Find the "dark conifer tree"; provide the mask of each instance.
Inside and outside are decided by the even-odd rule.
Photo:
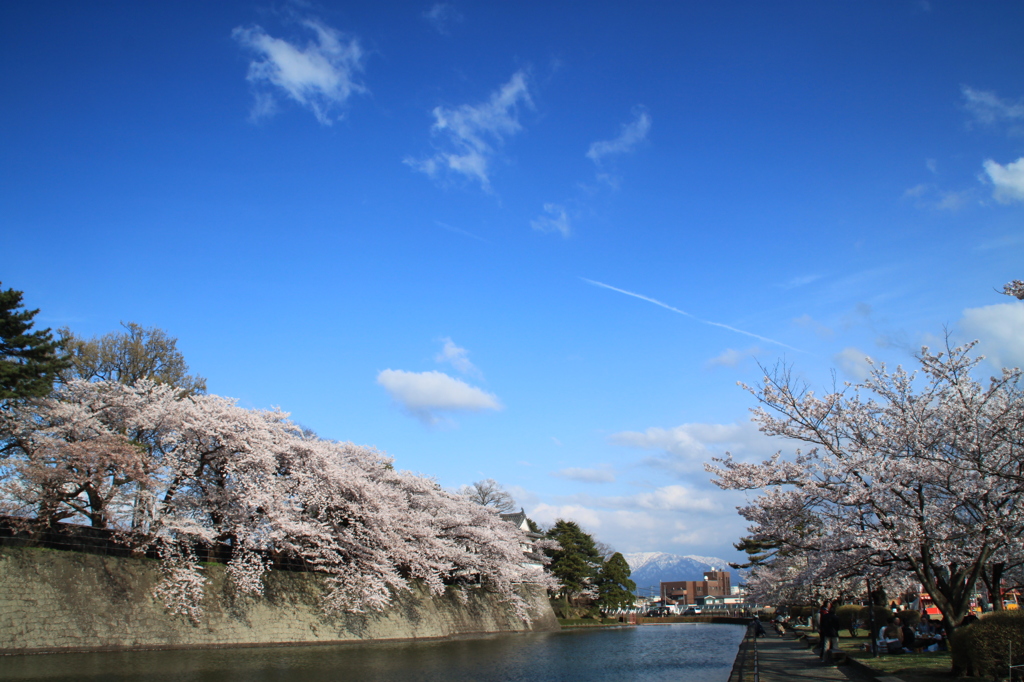
[[[729,562],[729,566],[736,569],[742,569],[770,564],[780,550],[781,543],[770,540],[757,539],[750,537],[742,537],[740,542],[733,545],[737,550],[745,552],[748,557],[748,561],[744,563]]]
[[[631,570],[627,562],[621,553],[615,552],[602,566],[597,580],[599,595],[598,602],[603,611],[607,611],[632,606],[635,600],[634,593],[636,589],[636,583],[630,579]]]
[[[0,400],[46,396],[52,389],[53,383],[68,365],[68,361],[61,356],[59,343],[53,339],[49,329],[32,331],[34,317],[40,310],[22,310],[22,292],[12,289],[0,290]]]
[[[593,538],[572,521],[558,520],[548,532],[547,537],[558,542],[562,549],[545,551],[552,560],[548,570],[562,583],[561,594],[572,603],[577,603],[583,594],[594,591],[599,568],[603,562],[602,558],[596,548]]]

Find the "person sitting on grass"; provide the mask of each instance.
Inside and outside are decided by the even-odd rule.
[[[903,651],[906,653],[913,653],[916,637],[913,629],[906,623],[901,626],[902,643]]]
[[[881,628],[879,632],[879,653],[902,653],[902,633],[900,619],[896,618],[890,617],[886,625]]]

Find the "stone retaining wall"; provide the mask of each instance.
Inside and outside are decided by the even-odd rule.
[[[437,638],[486,633],[555,630],[559,627],[543,590],[529,585],[522,588],[534,620],[527,625],[493,595],[481,590],[472,590],[466,603],[460,602],[452,591],[435,598],[419,589],[398,595],[386,612],[327,616],[319,608],[324,576],[312,573],[273,572],[267,575],[263,597],[239,597],[226,584],[224,564],[205,565],[208,579],[202,622],[195,626],[186,617],[171,615],[151,594],[161,577],[155,560],[127,559],[42,549],[0,547],[0,654],[42,653],[46,652],[328,643],[341,641]]]

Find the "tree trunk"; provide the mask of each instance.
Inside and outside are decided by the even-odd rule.
[[[994,611],[1001,611],[1005,609],[1003,595],[1001,585],[1005,566],[1005,562],[993,562],[991,565],[991,575],[985,571],[981,574],[989,595],[989,600]]]
[[[931,553],[926,547],[920,559],[910,559],[909,563],[936,607],[941,611],[944,623],[951,630],[958,626],[968,612],[971,597],[978,579],[984,574],[984,568],[992,553],[987,547],[983,547],[974,561],[964,567],[952,564],[947,567],[933,564],[931,560]]]

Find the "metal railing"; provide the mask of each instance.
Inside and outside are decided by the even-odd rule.
[[[757,644],[757,632],[751,620],[744,638],[740,644],[728,682],[759,682],[759,666]]]

